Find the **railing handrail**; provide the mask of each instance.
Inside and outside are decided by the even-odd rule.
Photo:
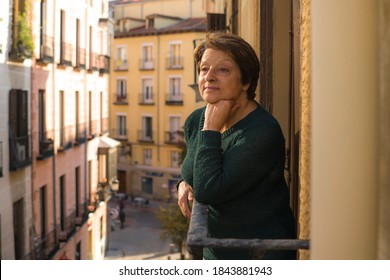
[[[219,238],[214,238],[208,237],[208,205],[200,203],[194,200],[188,234],[187,237],[187,245],[190,249],[190,251],[198,251],[199,247],[230,248],[249,248],[254,249],[254,248],[266,250],[288,250],[309,249],[310,245],[309,240],[297,239],[253,239]]]

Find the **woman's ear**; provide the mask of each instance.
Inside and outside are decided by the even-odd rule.
[[[247,91],[250,85],[250,83],[246,83],[248,84],[243,85],[243,91]]]

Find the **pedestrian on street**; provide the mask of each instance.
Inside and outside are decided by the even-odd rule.
[[[285,152],[285,140],[278,121],[259,104],[254,99],[259,76],[260,66],[258,58],[252,47],[240,37],[222,32],[210,32],[194,51],[194,56],[197,67],[200,94],[207,105],[194,111],[185,121],[184,130],[187,148],[187,153],[182,165],[181,176],[178,185],[178,203],[185,217],[191,217],[190,202],[193,198],[200,203],[208,204],[208,226],[209,236],[213,238],[278,239],[295,239],[295,219],[289,204],[289,193],[284,176]],[[203,259],[296,259],[296,251],[281,250],[277,251],[263,251],[247,249],[217,248],[204,247],[203,252]]]
[[[124,200],[122,197],[119,202],[119,215],[121,226],[121,228],[124,228],[125,216],[125,205]]]

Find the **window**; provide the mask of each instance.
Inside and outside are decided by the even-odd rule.
[[[117,126],[116,137],[119,138],[127,138],[127,126],[126,115],[117,115],[116,120],[116,128]]]
[[[166,143],[175,144],[181,143],[183,140],[183,134],[181,130],[180,121],[181,123],[181,117],[179,116],[170,116],[169,119],[169,130],[170,131],[166,132],[167,137],[166,139]]]
[[[65,221],[66,215],[66,202],[65,198],[66,194],[65,177],[65,174],[60,177],[60,183],[59,187],[60,193],[60,229],[61,231],[65,231],[66,229],[66,219]]]
[[[168,69],[172,69],[183,68],[183,63],[181,55],[181,43],[171,43],[170,46],[169,50],[169,54]]]
[[[31,163],[30,146],[30,138],[28,129],[29,117],[28,98],[27,91],[22,90],[12,89],[9,95],[9,137],[10,170],[15,170],[19,168],[27,166]]]
[[[142,56],[141,65],[141,69],[153,69],[154,65],[153,64],[153,46],[148,44],[146,44],[142,46]]]
[[[46,234],[46,224],[45,224],[47,219],[46,198],[47,200],[47,189],[46,185],[44,186],[42,186],[39,191],[39,203],[40,207],[39,211],[40,219],[40,233],[39,233],[43,238]]]
[[[143,193],[148,194],[153,194],[153,179],[148,177],[142,177],[141,182],[141,189]]]
[[[48,63],[49,62],[53,62],[53,42],[54,44],[53,36],[49,36],[47,33],[47,0],[42,0],[40,6],[40,14],[41,12],[40,19],[40,60]]]
[[[65,137],[65,108],[64,95],[64,91],[60,91],[59,106],[59,110],[60,132],[60,147],[65,147],[66,140]]]
[[[227,29],[226,24],[226,18],[225,14],[219,14],[211,13],[207,13],[207,30],[210,31],[217,31],[221,30],[224,31]]]
[[[181,90],[181,78],[179,77],[170,77],[169,80],[169,92],[167,98],[166,104],[182,104],[183,102]]]
[[[171,167],[176,168],[178,168],[180,163],[180,152],[176,151],[172,151],[171,154]]]
[[[153,102],[153,80],[150,78],[146,78],[142,79],[142,85],[141,104],[152,104]]]
[[[150,116],[143,116],[142,119],[142,128],[140,138],[141,141],[149,141],[147,142],[153,141],[152,121],[152,117]]]
[[[60,17],[60,24],[61,22],[60,31],[60,64],[62,65],[71,66],[72,64],[72,55],[73,57],[72,49],[72,45],[66,42],[66,33],[67,35],[66,29],[67,23],[66,18],[66,12],[63,10],[61,10]]]
[[[80,166],[77,166],[75,169],[75,195],[76,213],[76,217],[80,217],[81,212],[80,201]]]
[[[116,103],[127,103],[127,80],[123,78],[118,78],[116,82],[116,95],[115,97]]]
[[[127,60],[127,47],[125,46],[117,46],[116,54],[115,69],[118,70],[126,70],[128,69]]]
[[[46,124],[45,105],[45,91],[43,90],[39,90],[38,93],[38,98],[39,122],[39,139],[40,141],[44,141],[46,137],[45,133],[46,131]]]
[[[150,149],[144,149],[144,165],[151,165],[152,161],[152,150]]]

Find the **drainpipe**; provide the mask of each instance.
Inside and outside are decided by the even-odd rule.
[[[88,192],[89,180],[88,176],[87,176],[89,168],[88,161],[88,151],[87,146],[88,148],[87,129],[87,104],[88,104],[87,99],[87,71],[88,70],[84,69],[84,119],[85,123],[84,128],[85,139],[84,146],[84,159],[85,163],[84,172],[84,199],[85,207],[84,211],[86,216],[88,213],[88,200],[89,196]],[[85,6],[85,12],[84,25],[85,31],[84,29],[84,34],[87,34],[88,26],[88,15],[87,11],[89,7]],[[87,40],[88,36],[84,36],[84,41],[85,53],[86,55],[87,45]],[[85,57],[85,65],[87,66],[86,61],[87,63],[87,57]],[[87,5],[86,2],[85,5]]]
[[[57,235],[57,230],[56,217],[57,213],[56,208],[56,155],[55,148],[56,150],[55,139],[56,124],[55,122],[56,118],[55,113],[56,112],[55,107],[55,102],[56,90],[55,81],[56,67],[55,63],[56,45],[55,41],[56,13],[56,1],[53,1],[53,29],[54,33],[53,52],[54,60],[52,64],[52,85],[53,107],[53,111],[52,115],[53,123],[54,137],[53,150],[54,148],[52,160],[53,165],[52,169],[53,189],[53,215],[54,233],[56,237]]]
[[[158,31],[156,32],[157,38],[157,52],[158,56],[157,63],[157,92],[157,139],[157,153],[158,167],[160,164],[160,103],[160,97],[161,93],[160,88],[160,37]]]

